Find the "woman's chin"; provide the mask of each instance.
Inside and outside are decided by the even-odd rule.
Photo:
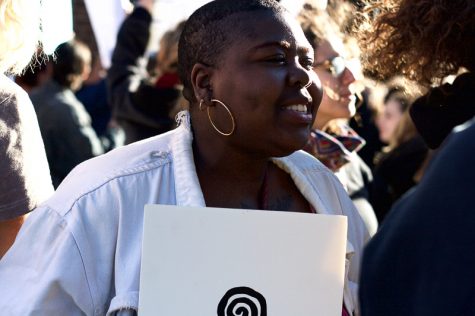
[[[291,154],[304,148],[306,145],[308,141],[310,134],[311,133],[305,133],[305,137],[300,137],[284,145],[280,146],[275,146],[275,151],[272,156],[275,157],[283,157],[291,155]]]

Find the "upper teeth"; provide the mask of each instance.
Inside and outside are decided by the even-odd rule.
[[[296,105],[291,105],[287,107],[287,109],[294,110],[294,111],[303,112],[307,113],[307,106],[305,105],[300,104]]]

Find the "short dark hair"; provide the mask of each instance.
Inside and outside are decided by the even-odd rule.
[[[62,86],[71,87],[73,76],[82,74],[86,65],[91,62],[91,53],[87,45],[77,40],[72,40],[61,44],[57,47],[54,53],[53,68],[52,78]]]
[[[196,10],[189,18],[186,23],[180,38],[178,46],[178,67],[180,79],[184,86],[183,93],[186,99],[191,103],[196,100],[192,90],[191,77],[191,72],[195,64],[199,62],[209,65],[217,65],[217,57],[223,53],[225,48],[229,47],[232,41],[238,39],[243,31],[242,25],[236,19],[236,24],[231,25],[227,24],[229,17],[238,13],[242,13],[254,11],[268,11],[281,15],[286,10],[275,0],[216,0],[210,2]]]

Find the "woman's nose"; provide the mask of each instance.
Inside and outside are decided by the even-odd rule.
[[[299,86],[297,87],[303,88],[307,86],[311,83],[310,74],[308,70],[307,70],[298,63],[296,63],[292,68],[290,71],[289,76],[289,85],[292,86]]]

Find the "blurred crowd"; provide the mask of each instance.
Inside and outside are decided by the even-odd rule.
[[[315,53],[311,69],[320,79],[323,95],[304,150],[315,157],[337,177],[350,197],[370,236],[375,236],[369,243],[362,265],[360,298],[362,315],[475,315],[474,290],[454,298],[456,292],[470,286],[447,284],[447,290],[431,292],[436,286],[431,278],[458,278],[457,265],[434,264],[430,259],[437,253],[447,256],[446,262],[475,245],[473,236],[467,237],[471,227],[455,227],[464,222],[475,223],[473,203],[465,202],[475,192],[474,179],[463,175],[473,175],[473,164],[458,163],[459,159],[470,162],[475,147],[473,141],[457,143],[457,135],[468,129],[474,115],[475,7],[473,1],[452,1],[392,0],[383,7],[357,0],[329,0],[325,9],[308,0],[296,18]],[[180,21],[160,38],[158,51],[150,53],[153,1],[138,1],[132,12],[125,18],[119,30],[110,68],[104,69],[98,56],[94,56],[87,45],[76,39],[60,44],[52,56],[46,56],[38,49],[35,60],[22,72],[6,72],[28,94],[35,111],[53,186],[60,189],[63,181],[78,164],[118,148],[169,132],[177,127],[175,118],[179,112],[190,108],[189,96],[184,96],[178,68],[178,44],[186,22]],[[21,224],[17,224],[0,250],[0,258],[12,243]],[[50,188],[37,202],[24,206],[26,214],[54,191]],[[359,308],[343,308],[343,315],[360,315]],[[449,236],[457,237],[461,229],[465,234],[451,244]],[[473,255],[459,266],[474,264]],[[460,247],[465,243],[469,247],[459,252],[450,247]],[[460,219],[455,219],[460,208],[464,209]],[[0,217],[8,222],[16,216]],[[370,300],[375,292],[379,293],[377,300]],[[407,288],[412,296],[402,294]],[[50,184],[33,184],[45,188]],[[426,276],[421,270],[426,269],[430,275]],[[447,304],[437,303],[437,297]],[[417,246],[417,239],[425,246]]]

